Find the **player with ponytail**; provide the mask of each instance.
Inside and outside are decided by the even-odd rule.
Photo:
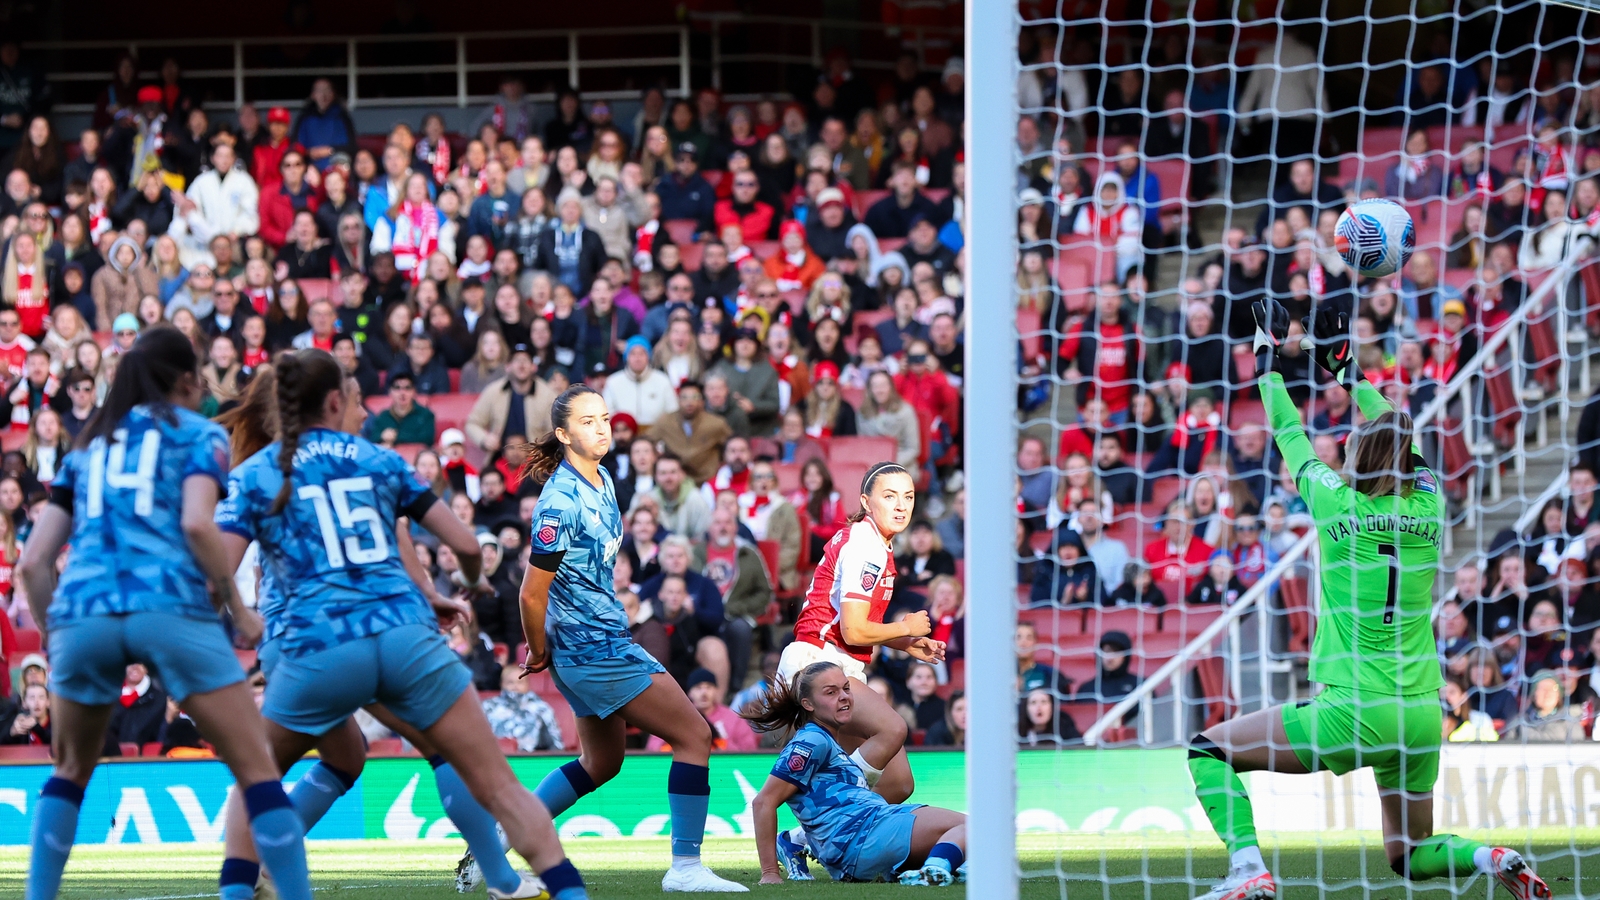
[[[481,558],[476,538],[414,474],[399,456],[356,435],[363,415],[356,390],[329,354],[315,349],[281,353],[272,364],[278,440],[259,449],[231,474],[229,498],[216,512],[235,569],[251,541],[259,541],[263,570],[271,574],[270,590],[284,593],[284,608],[274,613],[270,676],[262,708],[277,758],[292,762],[342,726],[356,709],[376,702],[428,740],[470,793],[504,828],[509,842],[540,874],[489,884],[490,898],[533,898],[547,891],[556,900],[586,900],[582,879],[565,857],[548,811],[518,783],[493,738],[466,669],[440,634],[434,608],[414,581],[406,558],[415,556],[400,535],[408,518],[420,523],[456,553],[468,584],[479,580]],[[477,829],[457,818],[464,837],[484,857],[502,852],[491,820]]]
[[[750,805],[764,885],[782,882],[778,859],[777,807],[786,803],[808,833],[812,851],[836,881],[872,881],[888,876],[906,885],[945,886],[965,880],[966,818],[959,812],[916,804],[892,803],[863,786],[863,772],[854,757],[847,757],[842,745],[861,695],[873,693],[845,674],[839,663],[824,660],[807,664],[789,681],[777,680],[745,716],[760,731],[794,731],[761,790]]]
[[[840,742],[877,793],[891,804],[903,802],[915,788],[904,747],[909,728],[888,702],[865,685],[865,667],[876,645],[901,650],[922,661],[935,662],[943,660],[945,644],[930,638],[931,624],[927,611],[916,611],[891,624],[884,621],[896,577],[891,541],[909,526],[915,503],[915,484],[908,470],[893,462],[881,462],[869,468],[860,485],[859,506],[847,519],[849,524],[830,540],[814,575],[795,628],[795,639],[783,650],[776,678],[785,685],[811,664],[825,661],[838,665],[850,681],[856,704],[848,723],[841,725]],[[789,880],[809,880],[806,834],[802,826],[776,836],[777,853]]]
[[[128,667],[137,663],[158,672],[169,694],[204,731],[236,778],[249,826],[241,816],[239,832],[250,835],[276,875],[283,900],[310,900],[301,821],[292,807],[267,744],[266,730],[217,614],[224,607],[233,615],[236,632],[251,642],[261,634],[260,619],[240,602],[214,512],[228,474],[227,439],[221,428],[195,413],[204,395],[194,346],[175,329],[163,326],[148,329],[123,356],[104,405],[90,419],[51,484],[50,503],[40,515],[18,566],[35,620],[47,632],[51,662],[55,768],[33,808],[32,854],[24,895],[29,900],[54,900],[77,829],[79,811]],[[73,552],[57,585],[55,562],[70,537]]]
[[[1437,695],[1444,683],[1433,631],[1434,587],[1446,517],[1440,480],[1422,459],[1410,416],[1396,410],[1360,372],[1347,315],[1330,305],[1304,321],[1308,337],[1302,344],[1333,379],[1348,388],[1366,421],[1351,436],[1348,471],[1341,474],[1318,459],[1284,383],[1278,352],[1288,334],[1289,314],[1275,299],[1253,303],[1259,390],[1276,443],[1316,526],[1321,601],[1308,676],[1325,687],[1311,700],[1268,707],[1213,726],[1192,737],[1187,758],[1198,801],[1231,855],[1228,875],[1201,900],[1270,900],[1278,887],[1260,851],[1250,798],[1239,775],[1250,770],[1302,775],[1327,770],[1338,776],[1369,766],[1380,797],[1385,848],[1392,870],[1412,881],[1488,874],[1519,900],[1543,900],[1552,894],[1519,852],[1454,835],[1434,833],[1434,788],[1439,773],[1442,715]]]
[[[552,430],[531,444],[522,474],[543,487],[530,524],[530,558],[521,589],[522,626],[529,653],[523,668],[532,673],[547,669],[576,716],[581,755],[547,775],[536,791],[553,815],[559,815],[621,771],[628,723],[666,740],[674,753],[666,785],[671,816],[672,864],[662,883],[664,891],[746,892],[749,888],[719,877],[702,863],[700,852],[709,804],[711,729],[664,667],[632,641],[628,621],[614,593],[612,569],[623,538],[622,520],[610,474],[599,465],[611,446],[610,415],[601,394],[581,384],[566,389],[551,405]]]

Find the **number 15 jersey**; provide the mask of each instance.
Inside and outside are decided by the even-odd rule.
[[[223,530],[260,543],[262,564],[282,597],[281,612],[267,623],[263,640],[280,639],[285,656],[302,656],[404,624],[437,624],[433,612],[407,573],[399,555],[395,531],[397,516],[422,517],[436,499],[397,454],[354,435],[318,428],[303,433],[294,458],[290,497],[281,514],[270,514],[284,478],[278,464],[280,445],[276,441],[242,463],[230,476],[228,498],[217,507],[216,522]]]
[[[171,423],[142,406],[129,411],[117,428],[112,443],[98,438],[89,447],[67,453],[50,488],[52,502],[72,512],[73,524],[68,562],[48,613],[52,627],[87,617],[142,612],[162,612],[203,619],[216,619],[206,580],[184,538],[182,529],[183,481],[194,475],[209,477],[225,488],[229,456],[227,436],[219,426],[187,409],[173,407]]]

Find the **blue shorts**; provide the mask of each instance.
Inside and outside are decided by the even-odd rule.
[[[276,640],[270,640],[262,643],[258,649],[257,660],[264,678],[270,682],[273,669],[281,658],[281,652]]]
[[[280,655],[272,664],[273,672],[267,683],[262,715],[290,731],[316,736],[326,733],[363,706],[379,701],[408,725],[423,731],[434,725],[471,685],[471,675],[436,628],[419,624],[392,627],[377,635],[355,639],[321,651],[298,657]]]
[[[892,879],[911,852],[916,809],[922,808],[923,804],[897,804],[887,806],[856,834],[842,858],[820,860],[835,881],[871,882],[881,879]]]
[[[666,672],[665,668],[642,648],[631,642],[616,641],[610,644],[574,651],[558,650],[552,652],[551,675],[558,689],[571,707],[576,717],[608,717],[640,695],[652,685],[652,675]]]
[[[93,706],[109,705],[119,700],[127,664],[144,663],[159,678],[168,695],[180,703],[192,695],[208,693],[243,681],[246,676],[218,618],[206,620],[169,613],[140,612],[123,614],[85,617],[50,628],[50,691],[78,704]]]

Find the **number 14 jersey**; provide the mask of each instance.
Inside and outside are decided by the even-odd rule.
[[[399,455],[357,436],[325,429],[310,429],[302,435],[294,458],[290,499],[281,514],[270,513],[283,481],[278,461],[281,446],[276,441],[242,463],[230,476],[228,498],[217,507],[216,521],[223,530],[260,543],[262,564],[282,597],[281,610],[267,622],[264,640],[280,639],[285,656],[302,656],[404,624],[436,624],[435,616],[404,568],[397,547],[395,528],[397,516],[421,517],[436,499]]]
[[[91,616],[161,611],[201,619],[216,619],[205,579],[184,538],[182,528],[183,482],[195,474],[214,479],[222,489],[227,479],[229,454],[226,434],[219,426],[187,409],[172,407],[170,423],[143,406],[132,409],[116,429],[114,442],[97,439],[87,448],[67,453],[51,486],[52,502],[72,512],[73,524],[68,562],[48,612],[52,627]]]

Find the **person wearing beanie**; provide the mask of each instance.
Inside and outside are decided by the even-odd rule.
[[[1211,554],[1207,573],[1190,592],[1185,602],[1192,605],[1215,605],[1230,606],[1238,601],[1247,590],[1235,573],[1234,561],[1228,551],[1219,548]]]
[[[553,277],[570,288],[575,296],[582,297],[589,294],[594,279],[604,265],[607,258],[603,240],[599,234],[583,225],[583,197],[577,189],[566,187],[556,198],[557,221],[543,231],[538,238],[538,258],[545,261]]]
[[[756,736],[748,722],[725,704],[714,674],[705,668],[697,668],[688,675],[685,685],[687,695],[696,709],[707,721],[713,731],[713,748],[717,750],[736,751],[754,751],[758,745]],[[670,747],[659,736],[650,736],[645,750],[654,751],[669,751]]]
[[[1093,681],[1081,684],[1074,698],[1080,702],[1087,701],[1107,705],[1114,704],[1137,689],[1141,679],[1132,672],[1131,659],[1132,641],[1124,631],[1106,631],[1099,640],[1097,672]],[[1131,709],[1123,721],[1131,722],[1137,711]]]
[[[814,282],[822,275],[826,268],[825,264],[811,249],[807,242],[805,225],[793,220],[783,222],[780,232],[780,252],[765,261],[766,275],[775,282],[780,292],[802,291],[809,292]]]
[[[1568,743],[1584,741],[1583,719],[1584,715],[1582,707],[1570,706],[1562,680],[1558,672],[1546,669],[1535,674],[1527,689],[1524,711],[1505,731],[1504,740],[1528,743]]]
[[[651,365],[651,349],[647,338],[635,334],[625,342],[623,367],[607,379],[602,393],[608,409],[615,415],[621,413],[631,415],[640,426],[648,428],[664,414],[674,412],[678,409],[677,395],[671,380],[665,373]]]
[[[1065,527],[1056,530],[1053,540],[1053,556],[1040,555],[1035,566],[1029,601],[1033,607],[1056,605],[1063,606],[1100,602],[1101,585],[1097,567],[1088,555],[1080,533]]]

